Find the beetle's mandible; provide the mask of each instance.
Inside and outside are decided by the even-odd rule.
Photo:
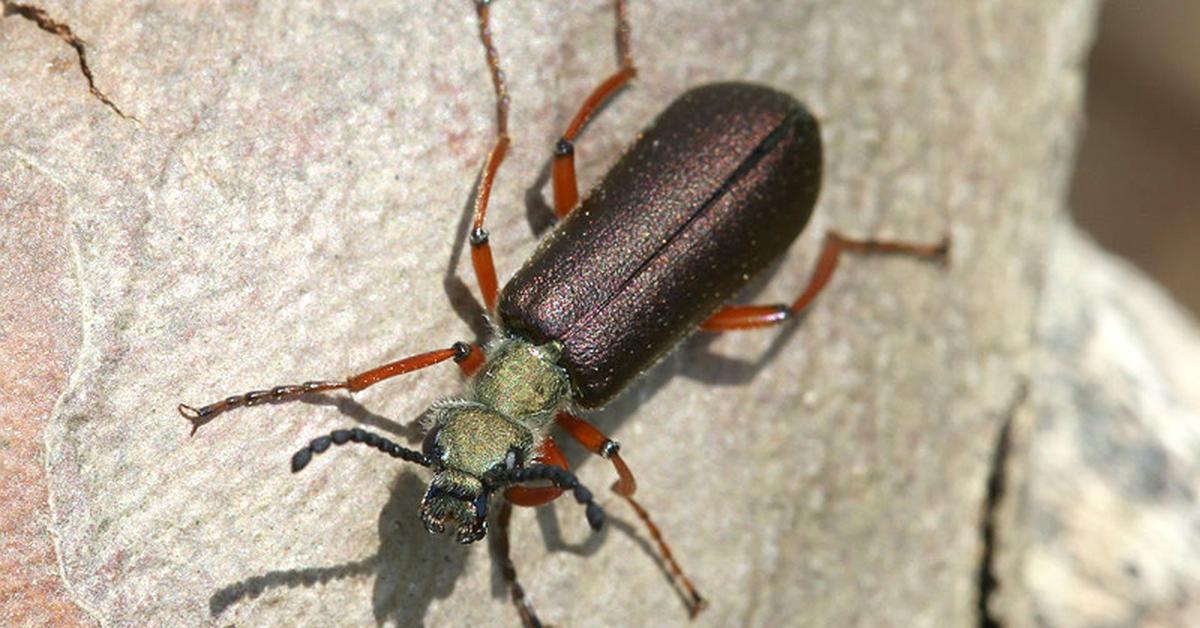
[[[433,476],[418,513],[432,534],[454,529],[458,541],[469,544],[486,536],[490,501],[499,499],[499,542],[512,597],[526,625],[539,624],[508,558],[507,526],[512,505],[537,506],[570,492],[595,530],[603,526],[605,513],[570,471],[549,430],[555,425],[594,453],[611,461],[620,479],[612,486],[642,520],[695,615],[704,605],[703,597],[678,565],[648,513],[633,497],[637,485],[615,442],[570,410],[602,406],[680,342],[697,330],[717,332],[774,326],[802,312],[830,280],[841,252],[902,254],[928,259],[945,259],[949,240],[928,244],[849,239],[830,231],[810,281],[793,303],[770,305],[726,305],[751,278],[783,253],[809,221],[820,188],[822,156],[819,126],[807,109],[792,97],[765,86],[722,82],[689,90],[662,112],[586,197],[579,201],[574,166],[575,139],[595,110],[636,75],[629,45],[630,30],[624,0],[615,1],[620,66],[588,96],[555,146],[551,171],[555,213],[561,222],[500,291],[484,224],[493,182],[510,144],[507,126],[509,94],[489,25],[489,1],[476,2],[481,37],[497,98],[497,135],[477,185],[469,240],[474,271],[496,329],[485,347],[463,342],[380,366],[342,380],[309,382],[249,392],[198,408],[180,404],[179,411],[197,428],[229,409],[335,390],[358,391],[389,378],[453,359],[470,378],[463,395],[434,403],[427,413],[430,428],[419,452],[357,427],[318,437],[291,458],[294,473],[333,445],[360,443],[429,468]]]

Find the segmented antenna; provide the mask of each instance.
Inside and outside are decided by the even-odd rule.
[[[507,469],[487,475],[484,479],[485,484],[495,485],[500,484],[513,484],[544,480],[549,481],[559,488],[572,490],[572,494],[578,503],[585,506],[585,514],[590,527],[598,531],[603,527],[605,516],[602,508],[594,502],[591,491],[581,484],[573,473],[559,466],[534,464],[522,468]]]
[[[402,446],[386,438],[359,428],[347,430],[335,430],[331,434],[313,439],[309,445],[296,452],[292,458],[291,467],[293,473],[299,472],[308,465],[314,454],[320,454],[329,449],[331,445],[343,445],[349,443],[361,443],[375,448],[394,457],[426,467],[430,466],[430,462],[424,454]]]

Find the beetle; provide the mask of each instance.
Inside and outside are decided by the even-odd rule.
[[[694,615],[704,607],[704,599],[680,567],[647,511],[634,498],[637,484],[616,443],[574,412],[601,407],[695,330],[717,332],[776,326],[799,316],[828,283],[842,253],[894,253],[941,261],[948,253],[949,239],[930,244],[854,239],[828,232],[814,272],[795,302],[771,305],[726,305],[750,279],[785,252],[807,224],[815,206],[821,182],[822,150],[818,122],[798,100],[773,88],[745,83],[719,83],[690,89],[666,108],[582,201],[579,197],[574,162],[576,137],[598,108],[635,76],[625,0],[615,0],[619,68],[591,91],[554,147],[551,170],[554,211],[560,222],[501,291],[498,284],[485,223],[492,185],[510,144],[507,128],[509,94],[489,25],[489,1],[477,0],[477,17],[497,102],[496,138],[474,192],[473,218],[469,232],[472,266],[495,331],[486,346],[463,342],[389,363],[340,380],[287,385],[236,395],[199,408],[181,404],[177,410],[197,429],[227,410],[336,390],[356,392],[387,379],[453,359],[470,379],[462,396],[435,402],[426,413],[428,428],[419,452],[360,428],[335,430],[296,452],[290,464],[296,473],[332,446],[358,442],[430,469],[433,475],[418,512],[431,534],[454,530],[459,543],[473,543],[487,535],[489,505],[495,493],[504,492],[497,518],[502,569],[524,624],[540,623],[519,582],[508,551],[508,523],[512,505],[538,506],[569,492],[583,506],[590,527],[600,529],[606,517],[590,491],[577,480],[549,432],[554,425],[614,466],[618,479],[611,488],[629,503],[646,527]]]

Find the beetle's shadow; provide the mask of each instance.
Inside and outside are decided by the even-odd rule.
[[[425,490],[425,481],[412,471],[403,471],[393,484],[388,501],[380,512],[378,523],[380,543],[377,553],[366,558],[323,567],[272,571],[227,585],[213,593],[209,600],[210,617],[216,618],[234,605],[257,598],[273,590],[320,586],[334,580],[375,576],[372,599],[372,613],[377,624],[418,625],[422,623],[432,601],[449,597],[465,567],[468,552],[450,537],[429,535],[421,525],[415,512]]]
[[[553,209],[546,201],[544,192],[550,179],[553,160],[553,156],[549,155],[544,161],[534,182],[525,190],[524,201],[526,212],[526,220],[531,231],[535,236],[540,237],[557,224],[557,219]]]

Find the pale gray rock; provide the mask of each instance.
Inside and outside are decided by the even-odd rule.
[[[1047,279],[1036,322],[1036,351],[1027,394],[1013,416],[1007,472],[1011,485],[998,512],[997,574],[1002,575],[991,610],[1008,625],[1093,626],[1190,626],[1200,624],[1200,509],[1197,504],[1200,475],[1200,327],[1142,274],[1098,249],[1092,242],[1066,226],[1057,230],[1047,261]]]
[[[333,377],[471,336],[479,321],[462,285],[474,286],[466,260],[455,259],[465,203],[493,134],[493,102],[471,2],[280,2],[230,3],[40,2],[87,42],[97,86],[138,122],[122,119],[88,92],[71,49],[16,15],[0,21],[0,228],[11,237],[30,215],[57,217],[31,237],[60,241],[44,264],[72,278],[59,328],[79,332],[73,362],[44,393],[58,399],[52,412],[27,410],[46,455],[10,461],[40,471],[47,496],[45,537],[54,540],[61,593],[102,625],[516,624],[488,551],[425,535],[415,515],[425,475],[362,448],[323,456],[297,477],[288,473],[288,456],[316,435],[359,423],[416,443],[411,423],[429,403],[461,385],[452,365],[408,376],[347,399],[263,407],[226,415],[191,438],[175,407],[275,384]],[[976,621],[985,491],[997,436],[1034,371],[1033,324],[1051,226],[1059,219],[1079,120],[1082,64],[1096,6],[1092,0],[985,2],[790,2],[661,0],[630,3],[638,78],[589,128],[578,149],[583,187],[595,181],[652,116],[688,87],[714,80],[761,81],[799,96],[821,117],[827,157],[824,191],[811,228],[746,300],[790,300],[805,281],[824,230],[915,240],[955,239],[948,269],[903,259],[846,259],[832,285],[800,327],[689,341],[594,420],[619,440],[642,484],[640,494],[712,605],[695,625],[964,625]],[[494,4],[495,36],[511,83],[514,151],[498,177],[490,228],[502,280],[530,253],[544,220],[542,167],[575,106],[615,64],[609,2],[502,1]],[[560,625],[686,625],[687,618],[628,509],[605,495],[613,526],[592,536],[574,504],[516,513],[513,555],[542,618]],[[610,481],[608,466],[571,449],[583,479],[598,489]],[[13,349],[5,364],[22,378],[42,356]],[[16,282],[2,286],[4,303],[23,303],[40,284]]]

